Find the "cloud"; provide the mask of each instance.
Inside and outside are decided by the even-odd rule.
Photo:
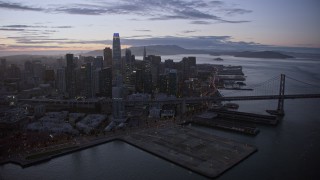
[[[32,7],[20,4],[21,3],[13,3],[0,1],[0,8],[4,9],[19,10],[35,11],[42,11],[45,9],[34,7]]]
[[[127,36],[122,38],[127,38],[125,39],[130,38],[149,38],[153,36],[150,35],[136,35],[132,36]]]
[[[23,31],[26,29],[22,29],[8,28],[0,28],[0,31]]]
[[[151,32],[151,30],[147,29],[137,29],[134,31],[147,32]]]
[[[226,14],[231,16],[240,14],[240,15],[254,12],[251,10],[249,10],[237,8],[232,8],[234,9],[227,9],[223,10],[226,11]]]
[[[73,28],[73,26],[50,26],[53,28],[63,28],[64,29],[69,28]]]
[[[252,21],[241,20],[237,21],[238,20],[233,21],[229,20],[221,20],[221,22],[228,23],[248,23]]]
[[[6,47],[9,48],[16,48],[20,49],[33,48],[45,49],[48,48],[64,48],[66,47],[58,46],[45,46],[39,45],[41,46],[35,45],[10,45]]]
[[[221,6],[225,4],[224,3],[223,1],[210,1],[209,4],[217,6]]]
[[[106,13],[107,11],[103,9],[94,9],[82,7],[73,7],[69,8],[65,7],[60,7],[62,8],[58,8],[53,11],[60,12],[61,12],[69,14],[87,15],[101,15]]]
[[[73,28],[73,26],[42,26],[26,25],[20,24],[17,24],[13,25],[8,25],[0,26],[0,27],[9,28]]]
[[[13,28],[36,28],[47,27],[45,26],[37,26],[23,25],[4,25],[6,26],[2,26],[0,27]]]
[[[198,22],[203,21],[229,23],[235,23],[233,22],[241,23],[248,22],[247,20],[235,21],[216,15],[216,8],[226,12],[226,15],[231,16],[248,13],[253,11],[240,8],[227,8],[225,3],[222,1],[213,1],[199,0],[195,1],[171,0],[120,0],[116,2],[92,1],[86,1],[89,3],[68,3],[60,5],[56,5],[48,4],[46,8],[30,7],[32,6],[25,5],[18,3],[11,3],[0,1],[0,8],[9,8],[19,10],[23,9],[25,10],[42,11],[48,13],[63,13],[77,15],[90,15],[94,16],[103,15],[119,15],[128,14],[142,17],[148,20],[193,20],[192,24],[207,24]]]
[[[175,13],[179,16],[183,18],[194,19],[201,19],[216,20],[220,20],[221,18],[217,16],[211,14],[205,13],[195,9],[188,9],[184,10],[176,10]]]
[[[190,24],[194,24],[203,25],[212,24],[210,22],[206,21],[202,21],[196,20],[198,21],[191,21]]]
[[[182,31],[182,33],[190,33],[197,32],[197,30],[184,30],[186,31]]]

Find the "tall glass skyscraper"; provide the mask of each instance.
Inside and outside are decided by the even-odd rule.
[[[120,74],[121,70],[121,49],[120,38],[119,33],[114,33],[113,36],[112,53],[112,77],[113,81],[118,81],[117,79]]]
[[[124,121],[125,119],[125,111],[123,101],[123,81],[121,73],[120,74],[121,68],[121,50],[119,33],[114,33],[113,38],[113,48],[112,52],[114,53],[112,54],[113,60],[113,65],[112,69],[113,73],[113,81],[114,79],[112,91],[113,109],[113,121],[120,122]]]

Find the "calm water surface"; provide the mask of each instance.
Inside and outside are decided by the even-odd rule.
[[[286,114],[280,124],[276,126],[258,126],[260,133],[255,137],[207,128],[197,126],[193,126],[192,128],[254,145],[258,148],[258,152],[231,169],[218,178],[222,180],[233,179],[320,179],[320,173],[319,169],[320,161],[320,99],[300,99],[298,100],[285,100],[285,110]],[[205,178],[154,156],[129,145],[119,141],[109,143],[71,154],[66,155],[38,165],[23,169],[17,165],[9,164],[0,167],[0,179],[120,179],[205,179]],[[237,58],[229,56],[222,56],[224,61],[213,61],[214,56],[204,55],[178,55],[174,56],[162,56],[162,60],[170,58],[179,61],[185,56],[197,56],[197,63],[211,63],[229,65],[241,65],[246,76],[246,84],[250,86],[265,81],[282,73],[300,80],[313,84],[320,85],[320,60],[304,59],[282,60],[277,59]],[[270,100],[265,101],[257,101],[239,102],[241,111],[264,113],[266,109],[272,109],[276,108],[276,101]],[[295,88],[294,84],[288,86],[286,93]],[[320,89],[315,88],[311,91],[320,93]]]

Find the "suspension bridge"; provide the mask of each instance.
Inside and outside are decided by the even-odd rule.
[[[268,113],[275,115],[284,116],[284,99],[297,99],[320,98],[320,87],[318,84],[307,82],[300,80],[281,74],[280,76],[276,76],[261,83],[246,87],[247,90],[221,90],[219,94],[215,96],[209,97],[208,96],[202,97],[194,97],[178,98],[155,100],[124,100],[123,102],[128,105],[145,104],[151,105],[158,104],[172,104],[181,105],[183,114],[186,104],[206,103],[211,102],[234,101],[266,100],[270,100],[274,99],[278,100],[278,104],[276,110],[267,110]],[[88,106],[95,107],[96,104],[104,105],[108,104],[108,105],[112,104],[112,99],[100,99],[79,101],[75,100],[66,100],[44,99],[19,99],[19,102],[31,103],[36,104],[40,103],[41,104],[65,106],[71,107],[84,106]]]

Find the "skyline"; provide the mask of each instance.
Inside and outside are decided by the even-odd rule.
[[[155,1],[140,0],[132,1],[125,0],[117,1],[84,0],[78,1],[73,0],[66,3],[60,0],[53,2],[36,0],[24,2],[14,0],[8,1],[0,1],[0,33],[0,55],[11,54],[28,51],[33,52],[46,51],[87,51],[101,49],[112,46],[112,34],[117,31],[122,37],[122,48],[134,46],[159,45],[177,45],[185,48],[206,49],[222,49],[226,50],[283,47],[312,49],[319,53],[320,43],[320,37],[318,33],[320,29],[320,25],[317,20],[320,14],[320,2],[313,0],[302,1],[298,0],[286,0],[278,1],[274,0],[257,2],[252,0],[241,2],[235,0],[219,1],[208,1],[204,0],[196,1],[169,0]]]

